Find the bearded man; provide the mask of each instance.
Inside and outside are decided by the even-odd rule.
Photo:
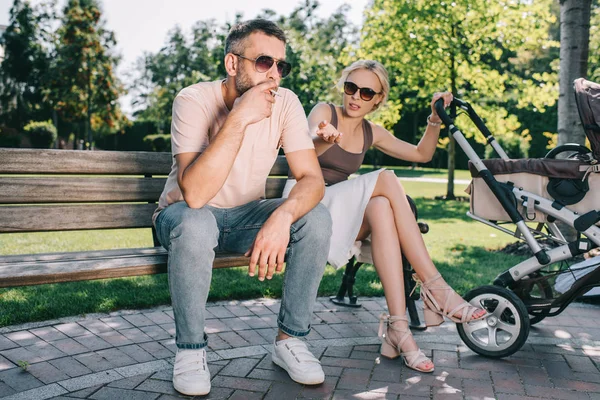
[[[285,61],[286,40],[284,32],[273,22],[257,19],[236,24],[231,30],[226,40],[224,64],[228,75],[224,80],[197,83],[183,89],[174,100],[171,126],[173,165],[153,218],[159,242],[168,250],[169,283],[175,320],[177,353],[173,373],[173,384],[176,390],[187,395],[204,395],[210,392],[210,375],[206,360],[205,308],[210,286],[215,252],[241,252],[250,257],[248,273],[262,281],[283,270],[284,258],[286,263],[281,304],[277,322],[279,330],[273,345],[272,361],[287,371],[292,379],[303,384],[318,384],[324,382],[324,374],[319,362],[299,338],[308,335],[317,290],[325,268],[331,233],[331,218],[326,208],[319,203],[324,193],[324,183],[303,109],[296,95],[289,90],[279,87],[282,78],[290,73],[291,65]],[[265,182],[282,146],[291,171],[298,182],[286,199],[265,199]]]

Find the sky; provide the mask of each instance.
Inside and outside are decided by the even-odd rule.
[[[115,32],[118,45],[117,50],[123,57],[118,69],[118,74],[121,78],[125,77],[124,72],[132,68],[134,61],[146,51],[155,53],[162,47],[168,31],[178,25],[188,33],[192,25],[198,20],[215,19],[220,23],[232,20],[237,12],[241,12],[246,19],[254,18],[262,9],[269,8],[273,10],[279,15],[288,15],[303,0],[155,0],[101,0],[104,18],[107,24],[107,28]],[[331,14],[344,3],[351,4],[351,9],[347,17],[356,25],[362,25],[362,13],[369,0],[320,0],[319,11],[323,18]],[[0,0],[0,25],[7,25],[9,20],[9,10],[14,0]],[[121,103],[127,113],[128,109],[127,99],[123,99]],[[66,0],[58,0],[61,7]],[[40,0],[30,0],[35,4]]]

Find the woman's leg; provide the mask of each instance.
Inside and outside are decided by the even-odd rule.
[[[405,294],[403,276],[401,249],[399,245],[398,234],[394,221],[392,209],[388,200],[384,197],[374,197],[368,202],[362,226],[357,239],[360,240],[366,238],[370,232],[373,261],[383,287],[390,315],[403,317],[406,313]],[[411,335],[405,342],[401,350],[405,352],[418,350],[418,346]],[[387,333],[393,344],[399,343],[402,334],[390,328]],[[433,369],[433,363],[428,360],[420,363],[416,367],[427,370]],[[402,331],[408,331],[408,323],[403,321],[394,322]]]
[[[407,199],[405,191],[395,175],[392,171],[383,171],[379,176],[372,197],[379,196],[385,197],[388,200],[393,212],[393,218],[397,232],[398,241],[405,254],[406,258],[424,283],[437,275],[439,272],[433,263],[427,250],[415,219]],[[447,293],[445,290],[434,290],[431,292],[438,302],[444,304]],[[452,296],[449,309],[452,309],[465,301],[458,296]],[[473,315],[476,318],[483,316],[486,310],[481,309]],[[439,283],[445,283],[445,280]]]

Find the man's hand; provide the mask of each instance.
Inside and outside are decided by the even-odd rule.
[[[275,89],[277,87],[277,83],[273,80],[268,80],[257,85],[250,89],[235,101],[231,113],[240,119],[244,125],[249,125],[260,121],[271,116],[272,112],[272,107],[276,100],[270,91]]]
[[[290,229],[292,222],[292,216],[287,213],[280,213],[277,209],[265,223],[258,233],[252,245],[245,255],[250,256],[249,271],[249,276],[254,276],[257,264],[258,262],[258,279],[262,282],[265,278],[272,279],[274,272],[282,272],[286,249],[289,243],[290,235]]]
[[[322,140],[330,144],[339,143],[343,134],[340,132],[327,121],[321,121],[318,126],[316,133]]]

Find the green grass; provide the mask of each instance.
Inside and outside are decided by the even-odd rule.
[[[419,219],[429,224],[430,232],[423,237],[435,263],[448,281],[460,292],[485,284],[489,284],[497,274],[520,260],[515,257],[489,251],[514,242],[514,238],[467,218],[468,203],[433,200],[434,196],[445,193],[446,184],[405,181],[404,185],[408,194],[415,199],[419,210]],[[131,309],[144,308],[170,303],[166,274],[160,275],[54,284],[4,289],[0,289],[0,326],[96,312],[108,312],[120,309]],[[20,254],[152,246],[150,229],[133,229],[129,230],[46,233],[17,233],[0,235],[0,254]],[[270,281],[260,282],[255,278],[248,278],[245,268],[218,269],[214,271],[209,299],[214,300],[265,297],[279,297],[281,293],[281,276],[276,276]],[[354,292],[361,296],[372,296],[384,294],[373,266],[367,265],[359,270]],[[342,278],[343,269],[335,270],[328,265],[319,290],[320,296],[336,294]],[[456,195],[462,194],[465,185],[456,185]]]
[[[445,169],[426,168],[418,167],[392,166],[386,166],[385,169],[393,170],[398,177],[417,178],[424,178],[447,179],[447,170]],[[464,180],[470,180],[471,176],[469,170],[455,170],[455,179]],[[366,173],[374,170],[372,165],[362,165],[358,173]]]

